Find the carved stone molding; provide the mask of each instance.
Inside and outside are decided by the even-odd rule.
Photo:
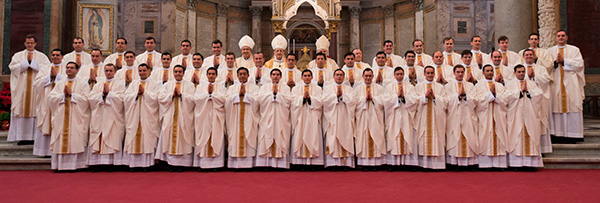
[[[228,9],[229,5],[223,4],[217,4],[217,15],[222,16],[227,16]]]
[[[285,28],[284,30],[283,25],[284,21],[273,21],[273,28],[275,33],[279,33],[283,35],[285,34]]]
[[[555,10],[554,0],[538,0],[538,22],[539,26],[540,42],[539,47],[546,48],[550,47],[555,45],[555,33],[557,30],[556,26],[557,22]]]
[[[423,10],[424,6],[424,0],[416,0],[414,1],[415,9],[416,10]]]
[[[386,17],[390,17],[394,15],[394,5],[392,4],[384,6],[383,5],[384,15]]]
[[[195,9],[197,5],[197,0],[187,0],[188,9]]]
[[[352,18],[358,18],[360,15],[361,8],[356,6],[351,6],[353,7],[349,7],[349,11],[351,15]]]
[[[250,10],[253,17],[260,17],[262,12],[263,8],[262,6],[250,6]]]

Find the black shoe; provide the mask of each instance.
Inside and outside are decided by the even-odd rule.
[[[34,141],[30,140],[21,140],[23,141],[19,141],[18,140],[17,145],[33,145],[34,143]]]

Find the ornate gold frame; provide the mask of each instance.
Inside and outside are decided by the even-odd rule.
[[[108,45],[109,45],[108,49],[103,49],[101,50],[103,54],[109,54],[113,52],[114,48],[114,40],[115,42],[114,35],[115,30],[114,27],[114,5],[112,4],[88,4],[80,3],[78,5],[77,36],[82,36],[83,34],[83,9],[85,8],[94,9],[92,8],[101,9],[108,9],[109,11],[109,17],[108,15],[109,21],[108,26],[109,32]],[[89,51],[91,50],[86,50]]]

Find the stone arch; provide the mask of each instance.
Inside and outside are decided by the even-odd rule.
[[[320,6],[313,0],[297,0],[293,5],[284,12],[284,19],[283,28],[287,30],[287,26],[288,20],[289,20],[297,14],[298,9],[302,4],[307,3],[312,6],[315,12],[315,15],[322,19],[325,25],[325,29],[329,29],[329,24],[327,20],[328,18],[328,14],[326,10]]]

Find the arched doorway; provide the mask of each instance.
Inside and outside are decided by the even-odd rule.
[[[296,54],[298,57],[298,62],[297,66],[302,70],[313,57],[316,53],[315,41],[322,35],[327,35],[326,26],[327,26],[326,21],[323,20],[321,16],[316,15],[314,7],[306,2],[294,9],[294,15],[286,21],[286,30],[283,36],[290,41],[288,52]]]

